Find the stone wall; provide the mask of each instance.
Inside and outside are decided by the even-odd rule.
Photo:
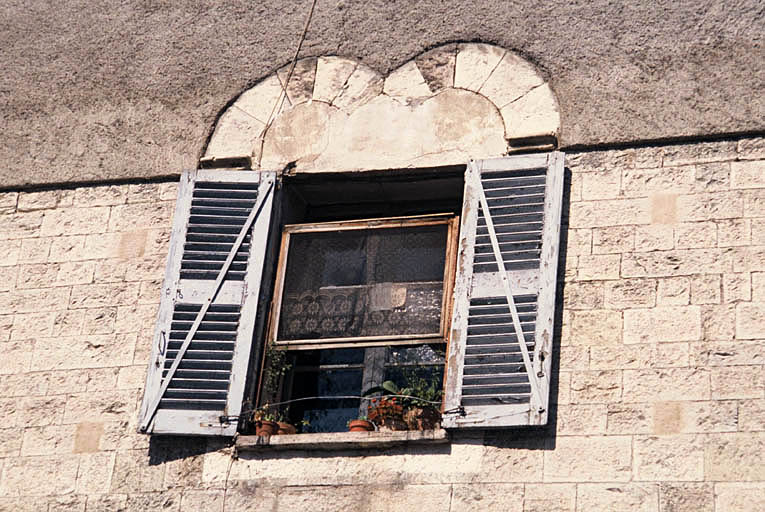
[[[457,435],[451,444],[358,452],[245,452],[236,461],[222,440],[155,438],[135,434],[174,201],[175,183],[115,185],[0,193],[0,511],[117,510],[362,510],[641,511],[654,512],[762,510],[765,506],[765,262],[765,139],[740,140],[566,155],[571,176],[566,188],[562,301],[563,311],[554,376],[552,423],[548,429]]]

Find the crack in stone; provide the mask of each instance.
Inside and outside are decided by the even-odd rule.
[[[500,107],[499,106],[500,110],[511,104],[516,102],[525,97],[537,89],[546,85],[546,82],[543,82],[543,83],[530,89],[517,97],[514,99],[505,104]]]

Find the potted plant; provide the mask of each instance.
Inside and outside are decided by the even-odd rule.
[[[410,430],[431,430],[440,427],[441,416],[439,404],[441,403],[443,393],[438,380],[427,379],[413,370],[406,375],[406,387],[401,390],[401,394],[411,396],[406,401],[406,407],[404,419]]]
[[[381,429],[385,427],[391,430],[426,430],[438,428],[440,423],[441,415],[435,404],[440,402],[442,391],[438,389],[437,384],[412,374],[407,379],[408,386],[401,388],[393,381],[386,381],[380,386],[376,386],[367,390],[364,396],[376,393],[382,393],[381,397],[372,399],[369,414],[370,419],[379,425]]]
[[[268,404],[264,404],[253,413],[253,422],[255,426],[255,433],[259,436],[268,436],[277,434],[279,431],[279,426],[276,413]]]
[[[278,424],[278,434],[282,435],[297,434],[297,427],[289,422],[289,407],[288,407],[282,411],[279,411],[276,415],[276,420]]]
[[[358,432],[375,431],[375,424],[368,420],[366,416],[363,416],[357,419],[348,421],[348,426],[349,432]]]
[[[396,396],[400,394],[398,386],[393,381],[386,381],[380,386],[375,386],[365,391],[362,396],[367,396],[381,392],[381,396],[371,399],[368,416],[370,421],[377,425],[380,430],[407,430],[407,425],[403,418],[404,410],[400,397]]]

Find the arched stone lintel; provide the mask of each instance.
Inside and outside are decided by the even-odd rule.
[[[204,159],[251,157],[253,168],[278,169],[291,163],[297,172],[313,172],[412,167],[463,163],[469,157],[479,158],[503,155],[530,140],[554,140],[561,129],[556,97],[535,67],[514,53],[492,45],[477,43],[456,43],[437,47],[409,61],[385,77],[360,62],[337,56],[300,58],[288,82],[289,66],[282,68],[242,94],[221,116],[208,145]]]

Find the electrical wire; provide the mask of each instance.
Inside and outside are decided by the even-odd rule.
[[[275,119],[275,113],[280,110],[285,98],[287,98],[287,88],[295,68],[300,51],[307,35],[308,29],[310,25],[317,1],[313,0],[307,17],[303,31],[300,38],[291,63],[285,81],[281,83],[282,89],[269,115],[260,138],[260,149],[258,159],[258,167],[260,166],[260,162],[267,133]]]
[[[345,395],[323,396],[314,396],[297,398],[278,402],[268,403],[258,408],[248,409],[241,411],[239,417],[243,416],[261,409],[276,407],[302,401],[317,400],[357,399],[372,401],[382,398],[405,398],[414,399],[422,403],[427,403],[433,405],[440,405],[442,401],[432,401],[423,399],[415,396],[409,395],[398,394],[396,395],[388,395],[371,397],[358,395]],[[238,418],[235,416],[230,416],[229,419]]]

